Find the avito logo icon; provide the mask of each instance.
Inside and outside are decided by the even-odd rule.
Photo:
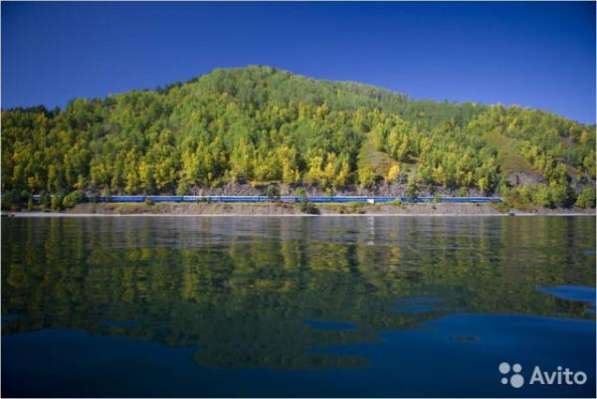
[[[507,375],[511,372],[514,372],[509,378],[505,376],[501,378],[501,383],[505,385],[509,383],[513,388],[519,388],[523,386],[525,382],[524,377],[520,374],[522,370],[522,366],[520,364],[516,363],[511,366],[508,362],[501,362],[498,367],[499,370],[502,375]]]

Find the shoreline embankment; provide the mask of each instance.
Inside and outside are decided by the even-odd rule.
[[[54,211],[21,211],[17,212],[3,211],[1,215],[11,217],[80,217],[121,216],[158,216],[203,217],[226,216],[230,217],[253,216],[399,216],[403,217],[416,216],[568,216],[596,216],[595,209],[583,209],[579,208],[565,209],[548,209],[544,208],[520,210],[512,209],[505,210],[491,204],[454,204],[442,203],[434,204],[426,203],[391,205],[387,204],[369,204],[355,203],[333,204],[317,204],[304,208],[297,204],[276,203],[160,203],[151,205],[143,203],[130,204],[122,203],[86,203],[76,205],[74,208],[58,212]]]

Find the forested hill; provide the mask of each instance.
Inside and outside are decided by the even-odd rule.
[[[583,125],[553,114],[525,108],[412,100],[404,95],[356,83],[320,81],[267,67],[219,69],[191,81],[152,90],[134,91],[101,99],[75,99],[63,111],[40,108],[2,110],[2,189],[4,193],[47,193],[62,195],[73,192],[114,194],[195,193],[198,189],[247,184],[257,187],[277,183],[285,190],[294,190],[299,186],[330,192],[346,191],[409,192],[498,193],[518,202],[549,206],[594,205],[595,163],[595,127]]]

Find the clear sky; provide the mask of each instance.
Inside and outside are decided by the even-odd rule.
[[[138,88],[151,88],[204,74],[217,67],[234,67],[252,64],[270,65],[315,78],[358,81],[406,93],[415,98],[488,103],[516,104],[548,110],[582,122],[595,123],[596,92],[595,63],[595,3],[259,3],[44,3],[2,3],[2,108],[43,104],[50,107],[63,106],[74,97],[97,97]]]

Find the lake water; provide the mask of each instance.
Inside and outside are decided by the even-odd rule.
[[[2,220],[2,396],[539,396],[595,396],[595,218],[586,217],[359,217],[179,217],[19,218]],[[587,381],[582,385],[530,383],[535,365],[550,373],[559,366],[586,373]],[[497,366],[503,362],[521,365],[525,385],[515,389],[509,382],[514,372],[502,375]]]

